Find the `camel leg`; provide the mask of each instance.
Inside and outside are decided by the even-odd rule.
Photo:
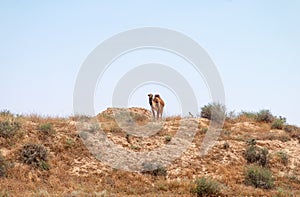
[[[155,120],[155,112],[152,108],[153,117]]]
[[[160,116],[162,120],[163,109],[162,107],[160,110]]]

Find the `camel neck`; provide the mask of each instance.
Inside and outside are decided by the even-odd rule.
[[[151,107],[152,105],[152,98],[149,98],[149,103]]]

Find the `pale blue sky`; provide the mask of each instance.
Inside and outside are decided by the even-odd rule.
[[[178,31],[190,37],[199,43],[208,53],[218,68],[224,84],[226,95],[226,104],[228,109],[238,111],[242,110],[255,111],[262,109],[269,109],[276,115],[281,115],[287,117],[289,123],[300,125],[300,95],[299,91],[300,81],[300,1],[239,1],[235,0],[213,1],[152,1],[21,1],[15,1],[0,1],[0,49],[1,85],[0,109],[7,109],[15,113],[36,113],[46,115],[69,115],[73,113],[73,93],[76,77],[81,65],[90,52],[103,41],[113,35],[130,29],[149,26],[167,28]],[[136,60],[133,53],[124,60],[118,60],[120,65],[124,62],[122,71],[126,71],[128,62],[141,63],[150,61],[152,57],[156,57],[158,61],[167,62],[184,74],[189,75],[188,69],[182,67],[183,63],[167,54],[161,54],[157,55],[158,51],[142,51]],[[97,88],[95,95],[95,111],[99,112],[109,106],[109,97],[112,91],[105,85],[106,89]],[[201,78],[190,77],[191,83],[199,84],[199,91],[194,84],[200,107],[211,101]],[[130,106],[135,105],[149,107],[143,95],[153,88],[149,86],[140,89],[135,92],[136,96],[128,102]],[[117,80],[117,76],[121,76],[121,71],[117,72],[113,69],[106,74],[101,84],[113,84],[113,80]],[[166,109],[166,116],[180,113],[179,103],[170,101]],[[156,87],[166,99],[172,98],[171,94],[160,87]],[[118,68],[118,61],[114,66]],[[104,95],[108,95],[105,101]]]

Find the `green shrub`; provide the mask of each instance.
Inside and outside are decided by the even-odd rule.
[[[150,163],[144,163],[142,164],[143,168],[142,173],[147,174],[149,174],[153,176],[167,176],[167,171],[164,166],[160,165],[162,164]]]
[[[264,148],[263,150],[255,145],[251,145],[249,146],[248,146],[245,152],[245,159],[246,159],[248,163],[256,163],[264,167],[267,166],[268,162],[268,150]]]
[[[216,196],[220,195],[220,183],[209,178],[208,178],[202,177],[204,178],[197,179],[194,184],[193,188],[191,188],[191,193],[195,194],[199,197],[206,196]]]
[[[21,127],[21,126],[20,122],[7,120],[5,121],[0,121],[0,137],[6,138],[13,137]]]
[[[277,153],[277,154],[280,159],[282,164],[284,164],[286,166],[288,163],[288,156],[286,152],[281,151]]]
[[[49,165],[47,164],[48,158],[48,152],[45,146],[38,144],[26,144],[28,145],[24,145],[21,151],[21,158],[22,162],[23,162],[30,165],[34,167],[38,167],[44,170],[48,170],[49,169]]]
[[[287,191],[283,190],[285,189],[279,188],[277,190],[277,194],[273,197],[293,197],[293,194],[291,192]]]
[[[214,103],[206,105],[205,106],[201,108],[201,116],[202,118],[206,118],[217,122],[222,122],[224,120],[226,113],[226,107],[223,105],[219,103]]]
[[[165,142],[170,142],[172,138],[172,136],[168,135],[166,136],[165,137]]]
[[[0,197],[9,197],[10,195],[8,191],[4,190],[0,190]]]
[[[50,135],[56,132],[54,131],[53,126],[51,123],[45,123],[47,124],[43,124],[39,126],[39,132],[40,130],[43,134]]]
[[[271,114],[270,110],[262,110],[258,112],[257,115],[256,120],[259,122],[264,122],[269,123],[273,122],[274,118],[275,117]]]
[[[75,143],[74,139],[70,138],[67,138],[65,142],[65,147],[68,148],[72,148],[75,144]]]
[[[209,129],[207,127],[203,127],[203,129],[202,127],[200,131],[201,133],[202,134],[206,134],[207,133]]]
[[[262,167],[256,166],[251,166],[247,168],[245,174],[245,184],[247,185],[251,185],[257,188],[268,189],[269,189],[273,188],[274,184],[271,171]]]
[[[284,118],[280,116],[280,117],[275,119],[272,124],[271,129],[284,129],[284,126],[286,122],[286,118]]]
[[[8,165],[7,167],[7,162],[3,156],[1,152],[0,153],[0,177],[5,177],[6,175],[7,169]]]
[[[2,116],[9,117],[7,116],[12,117],[15,116],[8,110],[4,110],[0,111],[0,116]]]

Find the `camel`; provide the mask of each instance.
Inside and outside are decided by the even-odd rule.
[[[150,104],[154,119],[155,119],[155,110],[157,113],[157,119],[162,118],[163,109],[165,105],[164,101],[161,98],[159,94],[156,94],[153,99],[153,94],[148,94],[149,100],[149,104]]]

